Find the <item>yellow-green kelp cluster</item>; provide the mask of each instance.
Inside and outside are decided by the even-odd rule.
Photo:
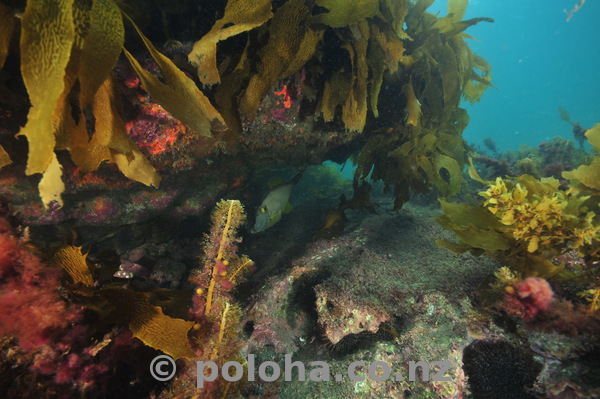
[[[599,286],[597,280],[600,257],[600,149],[600,123],[585,133],[596,154],[589,165],[582,165],[571,171],[564,171],[561,176],[569,182],[562,182],[554,178],[538,178],[528,175],[513,177],[499,177],[494,181],[483,181],[472,166],[468,169],[471,177],[488,187],[480,193],[484,200],[480,206],[440,201],[445,214],[437,219],[442,226],[455,232],[461,244],[438,240],[438,244],[459,253],[467,251],[484,252],[499,259],[503,264],[511,268],[521,278],[533,277],[567,279],[574,279],[588,288],[587,295],[593,298],[592,310],[597,306]],[[568,270],[558,257],[572,250],[590,266],[586,268],[578,267]]]
[[[158,52],[149,40],[135,27],[161,71],[162,81],[142,68],[135,58],[123,47],[125,35],[122,12],[113,0],[76,0],[54,1],[33,0],[27,1],[23,14],[11,7],[0,5],[0,20],[5,30],[0,52],[0,68],[4,64],[13,40],[19,40],[20,68],[31,106],[26,124],[17,135],[27,136],[29,147],[26,175],[43,173],[39,187],[40,195],[45,205],[56,199],[62,206],[61,194],[65,188],[61,178],[62,170],[55,151],[68,150],[74,163],[84,172],[94,171],[105,161],[114,162],[125,176],[150,186],[158,186],[161,178],[132,140],[128,137],[114,80],[111,73],[122,51],[138,74],[146,89],[164,108],[199,134],[210,136],[211,128],[216,128],[223,120],[209,101],[189,78],[166,57]],[[11,162],[6,152],[1,149],[0,168]]]
[[[298,88],[296,101],[311,109],[316,118],[349,133],[344,139],[370,133],[358,160],[357,177],[379,179],[395,187],[396,209],[407,200],[411,191],[425,192],[433,183],[444,196],[458,192],[465,159],[461,134],[469,119],[465,111],[458,107],[462,97],[475,103],[491,84],[490,68],[485,60],[471,52],[465,41],[467,27],[490,18],[463,19],[468,0],[448,0],[448,16],[442,17],[426,12],[434,0],[363,0],[356,2],[328,0],[249,1],[231,0],[226,2],[170,5],[157,2],[165,22],[171,8],[216,9],[201,37],[197,37],[187,60],[198,76],[196,82],[159,50],[121,10],[125,10],[142,24],[140,16],[152,10],[136,1],[91,0],[28,0],[23,11],[0,4],[0,19],[3,32],[0,44],[0,68],[10,52],[20,52],[20,70],[31,105],[26,124],[17,135],[27,137],[29,148],[26,174],[44,174],[38,189],[45,205],[56,199],[60,204],[64,188],[61,163],[55,151],[67,150],[73,163],[83,172],[95,171],[102,162],[114,162],[126,177],[157,187],[161,177],[128,135],[112,71],[123,53],[144,87],[162,107],[191,130],[206,139],[206,144],[234,147],[245,123],[253,120],[262,101],[282,79],[292,79]],[[138,34],[156,64],[160,75],[149,72],[124,46],[126,26]],[[0,147],[0,167],[10,163],[10,154]]]
[[[382,133],[373,135],[369,138],[358,159],[357,175],[364,178],[370,174],[373,179],[382,179],[385,183],[394,185],[395,203],[396,209],[409,199],[411,191],[422,193],[429,191],[431,183],[445,196],[456,194],[461,187],[461,172],[465,164],[464,142],[461,136],[469,118],[465,110],[459,107],[462,97],[474,104],[491,84],[490,66],[484,59],[471,52],[464,39],[470,37],[463,32],[468,27],[487,18],[483,18],[461,21],[468,2],[450,1],[448,5],[449,13],[445,18],[438,18],[424,11],[432,2],[420,1],[406,11],[403,21],[395,20],[392,24],[396,29],[404,23],[407,29],[401,33],[408,38],[401,41],[404,47],[400,65],[397,70],[390,68],[388,77],[396,89],[400,90],[390,94],[388,101],[398,101],[405,112],[404,122]],[[387,58],[389,46],[384,44],[381,49]],[[376,116],[377,104],[371,92],[373,109]]]

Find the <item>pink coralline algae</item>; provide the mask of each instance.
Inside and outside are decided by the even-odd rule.
[[[140,116],[134,120],[127,122],[126,127],[130,135],[142,149],[143,147],[152,154],[157,155],[169,150],[175,143],[186,131],[185,126],[180,122],[171,118],[169,114],[157,104],[151,102],[150,105],[143,107]]]
[[[163,191],[149,191],[145,190],[143,191],[139,191],[131,197],[131,201],[133,205],[142,206],[145,208],[150,208],[154,210],[160,210],[164,209],[171,204],[172,201],[177,197],[179,193],[177,190]]]
[[[20,216],[32,222],[30,224],[49,224],[60,223],[66,219],[64,208],[60,206],[57,201],[51,201],[46,209],[41,203],[31,203],[21,206],[17,206],[14,208],[18,209]]]
[[[43,375],[52,376],[55,383],[77,390],[81,393],[93,388],[95,392],[102,393],[107,389],[110,381],[112,368],[138,345],[128,330],[114,329],[106,334],[99,342],[86,346],[87,327],[77,326],[52,345],[45,345],[37,349],[33,363],[30,367],[30,371]]]
[[[104,197],[96,197],[96,198],[89,200],[73,213],[76,218],[91,223],[101,223],[114,218],[120,214],[120,208],[117,202],[111,199]]]
[[[554,300],[554,294],[550,285],[545,279],[534,277],[529,278],[515,283],[505,296],[504,302],[502,307],[508,314],[519,317],[525,320],[533,320],[540,311],[548,310],[551,304]]]

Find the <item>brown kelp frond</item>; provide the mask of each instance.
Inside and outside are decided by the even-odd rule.
[[[27,165],[26,174],[43,173],[51,163],[56,142],[53,126],[53,116],[57,107],[63,108],[63,104],[57,104],[65,87],[64,78],[71,51],[75,38],[75,25],[73,19],[73,0],[63,0],[56,2],[39,0],[27,2],[21,21],[21,37],[20,41],[21,55],[21,71],[29,96],[31,107],[26,126],[18,133],[27,137],[29,145],[29,156]]]
[[[250,30],[262,25],[273,16],[271,9],[271,4],[270,0],[251,1],[239,0],[232,0],[227,2],[223,17],[216,22],[208,33],[195,43],[192,50],[188,56],[189,60],[193,66],[197,68],[198,76],[201,82],[206,85],[212,85],[221,81],[217,66],[217,44],[222,41],[228,38]]]
[[[333,28],[340,28],[354,24],[364,20],[369,17],[372,17],[379,13],[379,0],[361,0],[350,2],[342,0],[316,0],[316,4],[327,9],[329,11],[317,15],[313,18],[313,22],[318,23],[322,23]]]
[[[98,313],[99,319],[108,318],[111,322],[118,322],[128,326],[134,336],[150,347],[160,350],[176,359],[181,358],[193,358],[195,354],[188,341],[188,333],[195,323],[165,315],[162,308],[152,303],[153,292],[143,293],[120,287],[99,287],[95,284],[93,275],[94,269],[88,265],[87,254],[83,254],[80,247],[69,245],[64,245],[56,251],[50,262],[52,266],[62,269],[65,273],[64,290],[75,301],[87,306],[90,310]]]
[[[144,184],[157,186],[160,179],[152,167],[127,135],[109,76],[119,57],[124,40],[124,30],[120,10],[112,0],[70,0],[55,2],[35,0],[27,2],[20,24],[20,54],[21,72],[31,104],[26,125],[18,134],[28,137],[29,149],[26,174],[42,173],[43,177],[39,185],[40,194],[45,207],[53,200],[62,205],[61,193],[64,189],[61,177],[61,166],[54,150],[70,150],[73,161],[85,171],[95,170],[104,161],[117,162],[125,175]],[[2,20],[3,38],[0,44],[0,62],[6,58],[10,36],[17,22],[15,10],[2,5],[0,16]],[[96,122],[96,131],[89,131],[86,123],[91,116]],[[8,163],[8,157],[3,155],[2,164]],[[118,161],[126,156],[127,162]],[[90,108],[93,113],[85,113]]]
[[[133,335],[150,347],[160,350],[169,355],[174,359],[184,358],[193,359],[195,354],[188,341],[188,332],[194,327],[194,322],[168,316],[164,314],[161,307],[153,305],[145,294],[122,288],[104,288],[96,292],[98,296],[104,298],[116,309],[115,314],[127,324]]]
[[[160,71],[159,76],[152,75],[128,50],[123,51],[146,91],[169,113],[199,135],[233,145],[245,126],[252,122],[262,102],[283,79],[290,80],[294,88],[293,102],[320,116],[332,127],[342,126],[347,140],[375,127],[377,132],[370,135],[359,161],[357,176],[371,176],[395,187],[397,209],[406,201],[411,192],[426,192],[433,184],[443,196],[455,194],[461,186],[460,171],[465,164],[462,132],[468,121],[467,113],[458,107],[462,98],[475,103],[491,84],[490,66],[484,59],[472,53],[465,42],[465,29],[488,18],[463,19],[467,0],[453,0],[448,2],[448,15],[441,18],[426,11],[432,0],[417,1],[367,0],[351,3],[333,0],[290,0],[282,2],[230,0],[222,5],[210,30],[197,39],[188,58],[201,83],[214,86],[206,94],[168,58],[159,52],[136,25],[136,30]],[[21,26],[22,71],[32,105],[28,123],[19,134],[27,137],[30,145],[27,174],[42,173],[50,166],[55,150],[69,150],[73,161],[84,172],[94,171],[104,162],[115,162],[126,177],[157,187],[161,179],[134,143],[128,139],[118,99],[110,75],[124,44],[123,15],[113,0],[65,0],[59,3],[35,0],[27,3]],[[0,62],[6,57],[12,25],[18,24],[11,9],[4,6],[0,12],[6,34],[0,43]],[[8,158],[2,152],[1,164],[8,164]]]
[[[370,108],[375,117],[404,111],[405,118],[389,127],[387,132],[372,136],[363,149],[358,161],[357,177],[379,179],[390,185],[394,185],[395,207],[399,208],[409,197],[411,192],[427,192],[431,182],[443,196],[451,196],[459,191],[462,179],[461,171],[466,162],[461,134],[468,122],[468,115],[459,106],[462,97],[475,103],[491,84],[490,66],[484,59],[472,53],[464,41],[463,31],[469,26],[486,19],[462,20],[467,1],[450,2],[448,17],[438,18],[425,11],[432,2],[420,1],[413,5],[406,2],[396,6],[398,14],[391,13],[389,4],[381,8],[381,13],[369,20],[371,35],[359,35],[369,43],[368,66],[373,77],[369,95]],[[334,74],[326,84],[320,110],[326,120],[332,120],[333,109],[339,104],[346,110],[355,110],[354,117],[341,113],[347,128],[352,129],[346,121],[360,119],[365,111],[358,107],[351,108],[347,106],[350,101],[347,88],[342,89],[348,80]],[[350,76],[359,76],[360,71],[350,53]],[[407,23],[403,35],[396,32],[401,21]],[[331,99],[334,85],[338,86],[339,100]],[[383,81],[395,90],[381,90]],[[355,90],[353,94],[365,99],[367,94]],[[353,129],[362,130],[364,125],[352,125]]]
[[[308,23],[311,17],[309,8],[303,0],[290,0],[280,7],[273,16],[268,29],[269,40],[258,52],[259,60],[256,74],[252,74],[240,101],[239,110],[243,116],[253,117],[262,99],[268,91],[277,81],[298,71],[313,55],[316,50],[316,46],[322,36],[322,32],[313,30]]]
[[[174,117],[187,125],[195,132],[201,135],[209,137],[212,135],[212,130],[222,130],[226,128],[224,120],[208,99],[197,87],[193,80],[189,78],[168,58],[156,50],[152,43],[148,40],[134,23],[130,20],[139,36],[143,41],[148,50],[162,72],[162,81],[144,69],[134,57],[124,48],[124,52],[132,67],[141,80],[146,90]]]

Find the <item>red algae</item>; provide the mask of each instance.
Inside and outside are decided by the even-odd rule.
[[[31,349],[50,342],[57,332],[79,318],[80,307],[70,307],[62,299],[59,292],[61,274],[60,270],[49,267],[41,262],[12,232],[6,220],[0,218],[0,335],[14,335],[23,349]]]

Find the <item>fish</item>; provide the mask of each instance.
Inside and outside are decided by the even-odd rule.
[[[341,235],[343,233],[346,221],[346,217],[344,213],[344,210],[341,206],[336,208],[332,208],[324,215],[323,220],[324,222],[322,227],[313,237],[313,241],[321,239],[330,239],[337,236]]]
[[[313,240],[317,240],[325,238],[328,239],[341,235],[344,231],[345,224],[347,220],[344,212],[347,209],[363,209],[373,214],[377,214],[375,208],[376,204],[371,203],[371,195],[372,187],[367,181],[363,181],[359,186],[357,178],[353,183],[354,193],[353,197],[349,202],[344,194],[340,198],[340,204],[335,208],[331,208],[325,215],[323,219],[324,223],[320,230],[313,236]]]
[[[283,214],[288,212],[291,208],[289,201],[290,196],[294,187],[301,177],[303,172],[301,170],[291,181],[273,186],[256,211],[254,227],[250,230],[254,234],[264,231],[279,222]]]

